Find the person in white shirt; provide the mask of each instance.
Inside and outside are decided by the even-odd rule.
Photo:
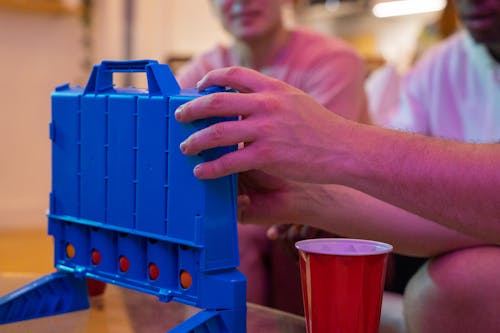
[[[401,102],[396,112],[390,119],[387,125],[394,128],[437,137],[468,142],[485,143],[500,142],[500,62],[494,58],[494,53],[490,52],[485,44],[476,42],[468,30],[463,30],[449,38],[429,51],[403,78],[401,89]]]

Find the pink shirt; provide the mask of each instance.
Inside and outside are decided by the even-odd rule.
[[[303,29],[291,30],[291,36],[288,43],[280,52],[268,67],[263,68],[260,72],[283,81],[306,92],[327,108],[347,118],[355,119],[359,117],[364,97],[363,84],[365,74],[364,63],[353,48],[341,40]],[[192,87],[210,70],[231,66],[238,66],[239,64],[233,48],[219,45],[209,51],[198,56],[182,68],[175,74],[182,88]]]

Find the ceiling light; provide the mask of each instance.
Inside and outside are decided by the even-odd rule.
[[[380,18],[425,13],[439,11],[445,8],[446,4],[446,0],[402,0],[398,1],[394,1],[382,2],[376,4],[372,9],[373,15]]]

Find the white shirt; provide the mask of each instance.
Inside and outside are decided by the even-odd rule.
[[[402,80],[400,103],[395,115],[390,120],[390,127],[437,137],[469,142],[485,143],[500,142],[500,65],[492,57],[484,46],[476,43],[467,32],[462,31],[430,50],[414,68]]]

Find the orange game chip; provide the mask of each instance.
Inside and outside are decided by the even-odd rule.
[[[74,257],[76,253],[75,247],[70,243],[68,242],[66,245],[66,254],[67,258],[71,258],[70,259]]]
[[[186,289],[190,287],[192,284],[192,278],[191,274],[187,271],[185,270],[181,270],[180,275],[180,283],[182,287],[182,288]]]

